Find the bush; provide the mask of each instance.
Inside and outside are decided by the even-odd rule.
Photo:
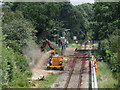
[[[119,43],[120,44],[119,42],[118,44],[119,40],[118,42],[119,38],[119,36],[117,35],[110,35],[108,39],[103,40],[101,44],[102,44],[103,50],[104,50],[106,54],[105,53],[106,60],[109,64],[112,70],[112,71],[116,72],[120,72],[120,68],[119,70],[120,66],[119,58],[118,55],[119,57],[118,50],[120,49],[119,45],[120,47]]]
[[[2,65],[2,87],[5,88],[9,86],[10,87],[17,86],[21,85],[19,86],[25,85],[23,86],[28,86],[27,81],[27,75],[25,75],[25,70],[29,69],[28,68],[28,66],[26,62],[27,62],[24,56],[17,52],[13,52],[15,51],[11,48],[10,47],[6,47],[3,43],[2,52],[2,60],[3,58]],[[20,85],[21,84],[18,84],[22,82],[24,82],[24,84]]]
[[[14,50],[18,51],[22,51],[21,48],[22,50],[24,45],[25,46],[33,45],[34,41],[34,39],[36,39],[35,35],[36,31],[31,23],[26,20],[20,19],[19,20],[15,19],[17,20],[13,20],[9,23],[6,23],[4,24],[2,29],[3,33],[3,35],[4,35],[6,36],[4,41],[6,41],[6,45],[13,48]]]
[[[97,63],[98,67],[97,78],[98,84],[98,88],[117,88],[118,82],[117,78],[116,80],[114,74],[112,73],[109,67],[109,65],[103,62],[99,62]]]
[[[119,59],[120,61],[120,55],[119,57],[120,53],[119,51],[120,49],[120,45],[119,41],[120,43],[120,38],[117,32],[119,31],[116,31],[111,35],[108,36],[110,37],[101,41],[101,45],[103,49],[102,51],[99,51],[99,53],[97,53],[104,57],[104,61],[106,61],[111,69],[112,73],[113,71],[115,75],[114,77],[116,77],[119,81],[120,84],[120,79],[118,75],[120,74],[120,64]],[[98,54],[97,56],[99,57]]]

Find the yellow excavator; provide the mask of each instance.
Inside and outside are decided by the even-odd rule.
[[[49,70],[50,69],[58,69],[63,70],[64,66],[63,68],[63,57],[58,55],[55,50],[54,48],[50,43],[48,39],[46,39],[46,40],[41,47],[41,52],[44,52],[44,49],[48,43],[49,48],[50,46],[51,52],[51,53],[48,59],[47,69]]]

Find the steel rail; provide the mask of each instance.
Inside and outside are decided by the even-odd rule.
[[[82,77],[84,67],[86,63],[87,58],[86,60],[84,60],[86,59],[82,60],[84,58],[81,58],[82,63],[82,65],[80,71],[79,78],[78,87],[77,88],[79,89],[81,87]],[[87,57],[85,56],[90,54],[84,54],[84,52],[82,57]]]
[[[76,61],[75,57],[73,61],[73,67],[72,65],[70,72],[69,70],[69,75],[66,81],[66,83],[64,87],[66,89],[67,88],[70,81],[71,77],[73,73],[76,62]]]
[[[80,88],[82,80],[83,69],[84,67],[85,61],[82,61],[82,65],[80,69],[79,78],[78,84],[77,88]]]
[[[89,56],[85,56],[90,54],[86,53],[88,50],[77,50],[74,52],[78,52],[73,54],[75,55],[70,55],[73,56],[74,60],[73,58],[73,64],[69,72],[69,75],[66,81],[64,88],[66,90],[68,86],[74,70],[74,68],[76,64],[77,59],[79,59],[82,63],[80,68],[79,79],[77,88],[79,89],[81,86],[82,78],[83,70],[85,66],[86,61],[88,58],[92,58]],[[84,52],[81,54],[79,53]],[[86,49],[86,47],[84,48]],[[84,59],[85,58],[87,59]]]

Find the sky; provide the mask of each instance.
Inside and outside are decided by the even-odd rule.
[[[94,0],[70,0],[71,4],[74,5],[78,5],[84,3],[94,3]]]
[[[71,4],[74,5],[78,5],[84,3],[94,3],[94,0],[70,0]],[[0,4],[1,6],[1,2]],[[0,0],[0,1],[1,1],[2,0]]]

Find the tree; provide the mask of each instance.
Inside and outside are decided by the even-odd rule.
[[[23,49],[23,46],[33,45],[34,44],[35,36],[36,31],[31,23],[26,20],[20,19],[18,20],[12,20],[11,22],[4,24],[2,29],[3,33],[3,35],[6,35],[6,39],[5,39],[7,46],[13,47],[15,50],[20,51]]]
[[[95,21],[96,19],[97,23],[92,23],[94,24],[93,29],[94,34],[92,35],[94,36],[93,39],[96,40],[94,39],[98,40],[102,40],[106,38],[109,38],[107,37],[118,28],[118,21],[120,13],[119,12],[119,3],[115,2],[116,3],[110,2],[103,3],[101,2],[99,3],[95,3],[95,9],[94,7],[95,17]]]
[[[38,31],[36,35],[37,35],[38,39],[43,37],[46,38],[50,36],[51,28],[53,27],[56,20],[56,18],[59,14],[59,10],[58,6],[54,3],[49,3],[45,2],[47,3],[13,3],[12,7],[11,5],[11,10],[14,11],[18,10],[21,11],[25,19],[29,19],[35,27],[36,30]],[[44,33],[47,32],[46,34]]]
[[[104,56],[105,58],[105,60],[109,65],[111,69],[116,75],[116,76],[119,80],[119,84],[120,82],[120,77],[119,79],[120,72],[120,68],[119,70],[120,66],[119,59],[120,59],[119,55],[120,49],[120,33],[119,35],[120,31],[120,12],[119,10],[120,6],[120,2],[104,2],[106,3],[98,2],[100,3],[95,3],[94,8],[95,14],[94,18],[97,20],[92,24],[91,25],[92,29],[94,33],[93,34],[93,40],[100,40],[102,48],[102,52],[105,52]]]

